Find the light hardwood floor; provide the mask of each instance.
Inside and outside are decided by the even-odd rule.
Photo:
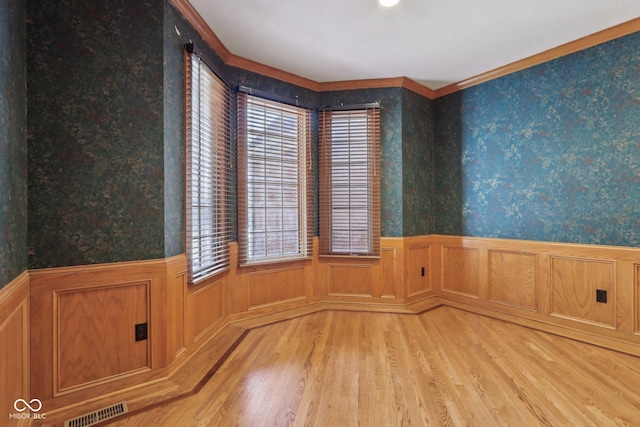
[[[448,307],[440,307],[419,315],[330,311],[324,311],[251,330],[234,352],[197,394],[109,424],[115,426],[421,426],[640,426],[640,358],[623,354]]]

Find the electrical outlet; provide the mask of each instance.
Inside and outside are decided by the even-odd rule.
[[[606,290],[596,289],[596,301],[600,303],[607,303],[607,292]]]
[[[145,323],[136,324],[135,327],[135,342],[148,339],[148,325],[145,321]]]

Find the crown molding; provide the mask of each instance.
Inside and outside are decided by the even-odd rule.
[[[640,31],[640,17],[581,38],[512,63],[478,75],[457,83],[449,85],[434,91],[434,99],[501,77],[574,53],[578,52],[597,45]]]
[[[351,90],[390,87],[402,87],[415,92],[430,99],[435,99],[433,90],[406,77],[327,82],[320,83],[264,64],[235,55],[230,52],[188,0],[169,0],[174,6],[227,65],[273,78],[318,92],[344,90]]]
[[[188,0],[169,0],[227,65],[235,67],[270,77],[308,89],[318,92],[329,91],[365,89],[387,87],[402,87],[433,100],[491,80],[511,74],[621,37],[640,31],[640,18],[634,19],[523,59],[435,90],[406,77],[371,79],[328,82],[318,82],[266,65],[232,54],[224,45]]]
[[[320,83],[320,91],[334,91],[345,90],[366,89],[392,87],[401,87],[417,93],[430,99],[434,99],[434,92],[433,90],[406,77],[397,77],[393,78],[384,78],[374,79],[356,80],[329,82]]]
[[[169,0],[183,16],[209,45],[220,57],[226,64],[232,55],[226,47],[216,35],[205,21],[188,0]]]
[[[317,82],[297,75],[289,72],[285,71],[263,64],[238,56],[231,54],[229,58],[225,61],[227,65],[253,72],[265,76],[270,77],[289,83],[308,89],[318,92],[320,89],[320,84]]]
[[[405,89],[411,90],[432,100],[436,98],[435,91],[432,89],[409,78],[404,77],[403,86]]]

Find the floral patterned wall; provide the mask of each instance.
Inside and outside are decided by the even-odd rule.
[[[71,2],[27,1],[28,139],[28,265],[30,269],[157,258],[164,257],[164,178],[163,93],[163,0],[148,0],[131,2],[78,0]]]
[[[640,33],[636,33],[462,91],[435,101],[435,232],[460,235],[629,246],[640,246]]]
[[[433,199],[434,189],[434,165],[433,152],[434,144],[433,101],[407,89],[402,89],[402,170],[403,188],[402,195],[403,231],[402,236],[411,236],[431,234],[434,227],[434,203]]]
[[[27,195],[26,104],[26,33],[24,24],[26,19],[25,2],[21,1],[0,2],[0,288],[5,286],[27,269]]]
[[[400,87],[318,93],[244,70],[226,66],[167,0],[148,0],[133,3],[57,2],[27,2],[27,72],[29,105],[27,151],[18,142],[26,137],[24,121],[20,125],[20,78],[20,62],[2,57],[0,77],[18,102],[11,104],[12,126],[3,125],[0,149],[10,153],[0,160],[0,181],[11,183],[0,190],[4,208],[0,214],[1,240],[2,284],[24,271],[28,251],[28,269],[167,257],[184,252],[184,90],[183,45],[193,39],[200,54],[234,90],[240,85],[318,106],[381,102],[382,138],[382,235],[389,237],[437,233],[637,246],[639,219],[633,207],[640,184],[639,171],[638,34],[632,35],[432,101]],[[19,26],[20,6],[0,8],[0,22]],[[313,140],[314,200],[314,228],[317,234],[317,133]],[[0,31],[1,45],[13,45],[16,32]],[[25,205],[25,174],[28,178],[28,210]],[[233,230],[236,222],[236,200],[232,200]]]
[[[164,0],[165,7],[163,49],[164,61],[163,79],[164,103],[164,215],[164,256],[169,257],[181,254],[185,251],[184,231],[185,212],[184,205],[185,201],[184,134],[185,130],[184,117],[185,94],[184,89],[184,45],[188,40],[182,17],[168,1]]]

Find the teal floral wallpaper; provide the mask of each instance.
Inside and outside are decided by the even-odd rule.
[[[28,138],[28,265],[30,269],[158,258],[165,256],[164,244],[163,25],[164,3],[160,0],[127,2],[78,0],[71,2],[27,2]]]
[[[436,99],[434,103],[434,148],[433,152],[434,170],[433,210],[434,216],[434,232],[439,234],[462,235],[464,229],[462,213],[464,193],[462,187],[463,182],[462,151],[463,147],[461,134],[462,124],[461,106],[463,92],[457,92],[442,98]]]
[[[437,233],[534,240],[629,246],[640,246],[640,32],[467,89],[435,101],[435,229]]]
[[[402,89],[402,199],[403,231],[401,236],[413,236],[431,234],[434,227],[434,160],[433,156],[434,144],[433,101],[407,89]]]
[[[184,28],[182,17],[168,1],[164,0],[165,14],[164,18],[163,51],[164,58],[163,67],[164,114],[163,118],[164,146],[164,256],[168,258],[185,252],[184,221],[184,196],[185,182],[184,159],[184,107],[185,103],[184,84],[184,60],[183,56],[185,39],[180,28]]]
[[[126,3],[78,1],[70,2],[13,2],[0,4],[0,46],[26,45],[26,56],[17,49],[3,49],[0,63],[0,130],[0,288],[27,269],[169,257],[184,252],[184,89],[183,47],[190,39],[216,72],[236,91],[239,85],[317,106],[381,102],[382,235],[388,237],[421,235],[434,233],[632,246],[640,245],[638,205],[640,190],[640,34],[635,34],[434,100],[399,87],[318,93],[225,64],[167,0],[147,0]],[[314,177],[314,230],[318,233],[317,184],[317,135],[314,131],[312,154]],[[237,202],[231,199],[232,227],[236,228]],[[235,121],[235,108],[232,104],[232,125]]]
[[[27,137],[26,114],[26,33],[24,24],[26,19],[25,2],[20,1],[0,2],[0,288],[5,286],[27,269],[27,158],[26,141]]]

